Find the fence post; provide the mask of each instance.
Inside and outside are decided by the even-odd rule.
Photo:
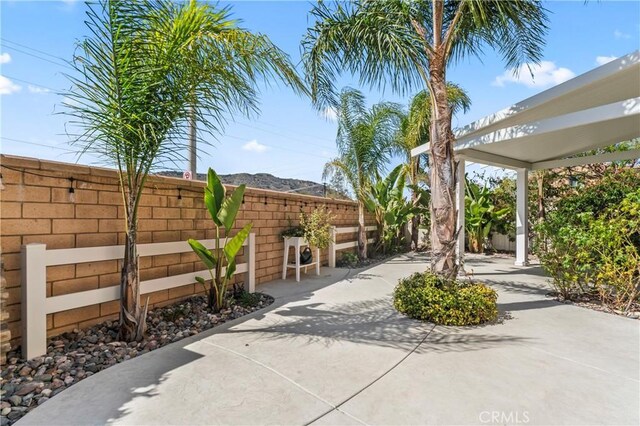
[[[247,253],[246,259],[247,265],[246,279],[245,290],[251,293],[255,293],[255,284],[256,272],[255,268],[256,258],[255,250],[256,252],[255,241],[255,233],[250,233],[248,237],[248,246],[246,247]]]
[[[47,326],[46,321],[46,244],[29,244],[22,246],[21,267],[21,288],[22,356],[27,360],[47,353],[46,337]]]
[[[335,226],[332,226],[330,232],[330,239],[328,255],[328,266],[332,268],[336,268],[336,238],[337,234]]]

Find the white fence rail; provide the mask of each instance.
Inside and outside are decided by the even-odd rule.
[[[503,234],[493,233],[491,239],[491,243],[494,249],[501,251],[510,252],[516,252],[516,242],[510,240],[508,236]]]
[[[332,227],[331,234],[331,242],[329,246],[328,261],[329,267],[335,268],[336,264],[336,251],[348,248],[357,247],[358,243],[357,239],[354,241],[344,242],[340,243],[336,243],[336,238],[338,234],[350,233],[354,233],[358,232],[359,227],[343,227],[342,228]],[[375,225],[370,226],[366,226],[364,231],[372,231],[377,229]],[[369,238],[366,242],[372,243],[376,240],[373,238]]]
[[[120,285],[50,297],[46,297],[46,267],[51,266],[123,259],[124,246],[111,246],[48,250],[45,244],[30,244],[22,246],[22,356],[27,359],[46,354],[46,333],[47,329],[46,318],[48,314],[120,299]],[[199,271],[144,281],[140,283],[142,294],[173,288],[198,282],[194,277],[208,274],[206,270]],[[255,234],[251,233],[244,244],[245,263],[238,264],[234,275],[244,273],[246,276],[244,285],[246,290],[253,293],[255,289]],[[142,257],[191,252],[191,248],[186,241],[162,243],[141,244],[137,247],[139,256]],[[200,241],[207,248],[215,248],[215,239]]]

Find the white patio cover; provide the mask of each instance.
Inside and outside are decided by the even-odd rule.
[[[455,133],[456,139],[454,150],[459,163],[458,174],[463,177],[465,161],[485,164],[517,170],[517,209],[516,264],[527,265],[528,230],[527,225],[527,185],[528,171],[629,159],[640,158],[640,150],[574,157],[579,154],[616,143],[640,137],[640,51],[635,51],[461,128]],[[464,215],[460,208],[458,219],[461,230],[459,238],[459,255],[463,253],[460,247],[464,242]],[[413,156],[428,152],[430,146],[426,144],[412,150]],[[459,182],[458,198],[459,207],[464,203],[463,182]]]

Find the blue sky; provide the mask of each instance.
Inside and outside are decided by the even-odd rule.
[[[88,33],[84,24],[85,4],[74,1],[4,1],[0,2],[1,23],[0,57],[1,153],[88,164],[100,164],[100,160],[87,156],[78,159],[65,134],[65,116],[57,114],[63,97],[55,93],[69,87],[63,73],[68,71],[61,59],[71,59],[76,41]],[[534,81],[524,72],[515,80],[493,51],[487,49],[482,61],[472,58],[453,66],[448,73],[448,79],[465,87],[472,100],[472,108],[468,113],[456,117],[453,124],[462,126],[597,66],[610,58],[621,56],[640,47],[640,1],[545,2],[550,12],[550,26],[543,62],[535,71]],[[261,91],[261,116],[252,118],[236,117],[216,142],[200,156],[199,172],[211,166],[220,173],[267,172],[280,176],[320,181],[323,164],[336,153],[334,143],[337,124],[317,113],[307,100],[296,95],[283,86],[274,85]],[[232,2],[234,17],[242,19],[245,28],[266,34],[297,63],[300,58],[300,41],[307,28],[310,3],[306,1],[277,2],[273,1],[249,2]],[[388,100],[405,104],[409,100],[364,87],[370,103]],[[340,84],[358,87],[357,79],[344,75]]]

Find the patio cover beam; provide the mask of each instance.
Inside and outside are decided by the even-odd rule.
[[[617,123],[617,120],[632,120],[624,122],[629,126],[634,125],[634,133],[637,127],[636,123],[640,115],[640,97],[637,97],[592,108],[528,123],[500,129],[475,137],[458,139],[454,147],[454,151],[463,151],[469,149],[486,149],[500,146],[506,151],[520,143],[526,143],[530,139],[543,137],[552,140],[569,141],[573,131],[579,131],[608,123]],[[584,152],[599,146],[622,141],[620,140],[612,141],[592,141],[586,146],[578,143],[570,152],[560,153],[554,158],[553,153],[543,152],[538,155],[545,155],[548,160],[563,158],[574,153]],[[523,157],[520,161],[527,161]]]
[[[523,168],[527,169],[531,169],[532,163],[498,155],[466,148],[463,153],[457,154],[456,158],[464,159],[471,162],[475,162],[498,167],[512,169],[514,170]]]
[[[632,150],[611,152],[593,155],[569,158],[533,163],[530,170],[540,170],[564,167],[572,167],[598,163],[604,163],[616,161],[633,160],[640,158],[640,150],[636,149]]]

